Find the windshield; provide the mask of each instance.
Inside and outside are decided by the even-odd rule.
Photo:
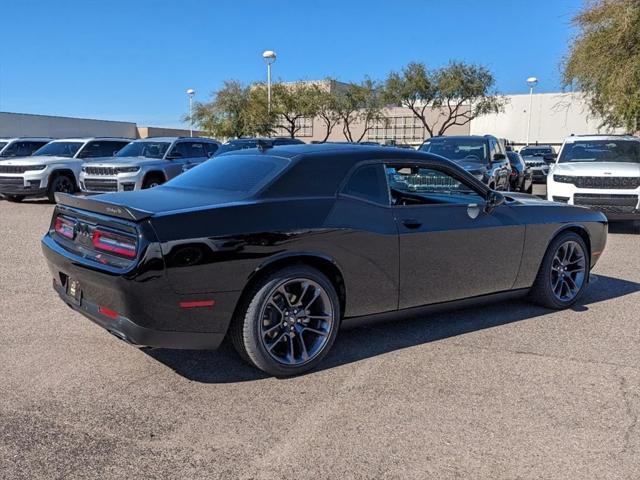
[[[83,142],[66,142],[63,141],[59,142],[51,142],[45,145],[33,153],[34,156],[56,156],[72,158],[84,144]]]
[[[443,138],[427,140],[423,143],[419,150],[439,155],[455,162],[473,162],[485,164],[488,163],[488,155],[486,142],[482,139],[470,138]]]
[[[214,155],[217,156],[223,153],[244,149],[255,148],[257,147],[257,141],[244,141],[240,142],[234,142],[226,143],[220,146],[216,151]]]
[[[199,188],[245,193],[256,191],[272,179],[288,165],[288,161],[281,158],[247,154],[215,157],[188,171],[168,182],[171,186]]]
[[[593,141],[579,141],[565,144],[562,150],[558,161],[559,163],[580,162],[615,162],[640,163],[640,142],[632,140],[595,140]]]
[[[0,151],[9,143],[7,142],[0,142]]]
[[[520,151],[520,155],[525,156],[536,156],[540,157],[546,155],[555,153],[552,148],[548,147],[525,147]]]
[[[143,157],[157,159],[162,159],[171,144],[170,142],[155,142],[147,141],[137,142],[135,141],[130,143],[120,150],[116,155],[116,157]]]

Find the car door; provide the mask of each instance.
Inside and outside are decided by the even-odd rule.
[[[387,165],[388,176],[392,206],[399,233],[400,269],[399,308],[406,308],[467,298],[511,289],[518,273],[523,246],[525,229],[513,211],[506,203],[490,211],[485,211],[487,192],[451,167],[439,165],[391,163]]]
[[[180,140],[175,144],[167,157],[172,162],[167,168],[167,177],[172,178],[182,173],[184,167],[187,169],[196,165],[208,159],[208,154],[203,141]]]

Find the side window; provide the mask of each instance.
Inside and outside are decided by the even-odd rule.
[[[25,142],[25,147],[27,152],[26,155],[30,155],[38,149],[45,145],[47,142],[40,141],[36,142],[30,141],[32,142]]]
[[[205,143],[206,151],[208,154],[209,155],[213,155],[218,149],[218,144],[212,143]]]
[[[199,158],[208,157],[203,142],[194,142],[186,141],[184,142],[180,142],[175,145],[172,151],[171,155],[178,153],[177,157],[182,158]]]
[[[490,160],[493,160],[495,154],[500,153],[500,150],[497,142],[492,138],[489,139],[490,155]]]
[[[382,165],[366,165],[360,167],[353,173],[342,191],[343,194],[360,198],[377,203],[387,205],[389,204],[389,199],[383,173]]]
[[[445,171],[434,168],[427,168],[415,165],[388,165],[386,169],[392,204],[397,205],[442,205],[479,203],[484,201],[483,196],[468,184]]]

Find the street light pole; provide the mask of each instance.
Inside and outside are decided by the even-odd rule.
[[[189,110],[190,132],[190,137],[193,137],[193,116],[192,118],[193,112],[193,98],[195,94],[195,90],[194,90],[190,88],[186,90],[186,92],[189,98]]]
[[[529,77],[526,81],[530,88],[529,105],[528,119],[527,130],[526,145],[529,145],[530,141],[530,130],[531,126],[532,108],[532,103],[533,89],[537,84],[539,80],[535,77]]]
[[[275,52],[270,50],[265,50],[262,55],[265,62],[267,66],[267,91],[268,111],[270,114],[271,110],[271,65],[275,62],[276,58]]]

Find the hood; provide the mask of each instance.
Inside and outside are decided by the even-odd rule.
[[[487,169],[487,165],[483,163],[475,161],[471,161],[462,159],[460,160],[453,161],[457,165],[469,172],[484,173]]]
[[[140,166],[148,164],[153,164],[165,162],[166,160],[143,157],[106,157],[102,158],[98,158],[84,163],[85,165],[105,167],[132,166]]]
[[[640,177],[640,163],[620,162],[576,162],[574,163],[558,163],[553,166],[553,173],[573,176],[622,177]]]
[[[103,194],[91,197],[96,200],[124,207],[128,207],[153,214],[160,214],[173,211],[186,209],[218,206],[244,201],[246,193],[194,188],[174,187],[168,184],[149,189],[134,191]]]
[[[508,192],[504,192],[504,196],[508,199],[511,199],[519,203],[531,205],[553,204],[547,200],[534,195],[522,193]]]
[[[46,165],[52,163],[61,162],[80,161],[79,159],[69,158],[70,157],[48,156],[31,156],[29,157],[19,157],[0,161],[0,165],[42,165]]]

